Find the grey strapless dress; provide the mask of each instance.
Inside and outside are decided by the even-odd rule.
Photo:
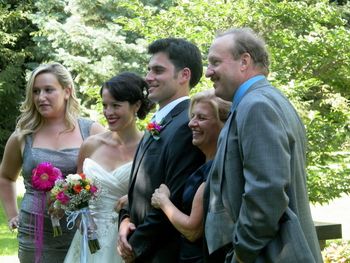
[[[32,134],[25,137],[25,145],[23,155],[23,161],[22,174],[24,179],[25,191],[21,204],[19,216],[18,239],[19,245],[18,256],[21,263],[35,263],[35,254],[34,231],[35,217],[41,210],[38,204],[40,203],[36,194],[36,190],[32,188],[31,181],[32,170],[41,162],[51,162],[55,167],[59,168],[64,176],[69,174],[76,173],[77,165],[77,157],[79,152],[79,148],[70,148],[57,151],[43,148],[32,148]],[[58,237],[53,237],[52,224],[46,208],[44,214],[43,245],[41,263],[61,263],[63,262],[72,240],[75,232],[73,229],[69,231],[66,227],[66,216],[60,220],[63,235]],[[80,131],[83,139],[86,139],[89,135],[90,128],[93,122],[91,120],[79,118],[79,123]]]

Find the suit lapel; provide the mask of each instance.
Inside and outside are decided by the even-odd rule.
[[[231,128],[231,124],[233,120],[235,115],[235,111],[231,113],[228,119],[225,124],[224,128],[222,130],[220,135],[221,139],[218,146],[217,153],[217,157],[211,169],[215,174],[215,178],[210,178],[214,180],[215,180],[217,185],[220,185],[220,190],[222,190],[223,174],[225,164],[225,160],[227,152],[227,145],[229,136],[229,132]],[[208,177],[207,181],[210,181]],[[212,176],[213,176],[211,172],[210,174]]]
[[[217,151],[217,155],[220,156],[215,164],[216,168],[219,172],[218,174],[223,174],[223,173],[227,151],[227,147],[230,131],[230,129],[233,129],[232,121],[236,118],[237,108],[239,104],[238,104],[230,115],[221,133],[222,134],[222,138],[219,147]],[[244,100],[244,97],[255,89],[260,88],[265,86],[269,86],[269,82],[265,79],[262,79],[253,84],[242,97],[241,101]],[[222,186],[223,180],[222,176],[219,178],[220,182],[220,187],[222,191]]]
[[[225,169],[225,164],[226,156],[229,152],[227,150],[230,136],[233,136],[233,130],[237,129],[235,121],[236,121],[237,110],[239,107],[239,103],[233,110],[226,122],[224,127],[221,132],[220,136],[220,140],[217,151],[217,155],[218,157],[215,163],[212,167],[213,172],[214,173],[209,173],[213,176],[217,177],[212,179],[215,180],[215,184],[220,186],[218,190],[223,193],[223,189],[224,183],[223,176]],[[240,103],[244,102],[244,100],[249,93],[257,89],[262,88],[270,85],[266,79],[262,79],[253,84],[247,91],[243,96]],[[223,205],[229,209],[229,206],[226,206],[225,205],[225,200],[221,199],[220,201]],[[242,160],[242,154],[240,149],[239,153]],[[213,166],[215,166],[215,169],[213,169]],[[221,197],[222,199],[222,195],[218,195]]]
[[[143,158],[147,150],[151,144],[156,142],[156,140],[152,137],[148,131],[145,131],[145,133],[141,142],[140,143],[135,156],[134,161],[132,172],[130,180],[130,187],[133,187],[133,185],[135,181],[137,173]],[[165,116],[161,123],[162,129],[160,133],[160,139],[158,140],[162,140],[162,131],[170,124],[174,117],[175,117],[186,109],[187,109],[189,104],[189,100],[185,100],[176,105],[174,109],[171,110],[169,114]]]
[[[147,149],[154,139],[153,138],[150,134],[149,132],[145,131],[145,133],[138,147],[134,160],[132,172],[130,180],[130,188],[131,188],[135,181],[137,173],[143,157]]]

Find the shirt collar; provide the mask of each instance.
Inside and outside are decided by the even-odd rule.
[[[168,115],[170,111],[176,107],[179,103],[185,100],[189,99],[189,96],[183,96],[185,97],[181,97],[169,103],[155,113],[155,117],[154,117],[156,122],[159,123]]]
[[[248,89],[255,83],[260,80],[265,78],[265,76],[263,75],[257,75],[253,77],[241,84],[235,93],[232,104],[231,111],[232,112],[235,110],[242,98]]]

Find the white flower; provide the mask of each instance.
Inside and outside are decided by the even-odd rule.
[[[80,175],[78,174],[69,174],[66,179],[67,182],[74,185],[78,183],[80,183],[78,182],[82,179]]]

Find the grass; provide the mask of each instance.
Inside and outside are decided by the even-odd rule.
[[[5,209],[0,209],[0,256],[10,255],[14,255],[17,254],[18,247],[17,236],[17,231],[11,232],[8,227],[7,220],[4,210]],[[17,199],[17,203],[19,204],[21,202],[22,198],[20,195]]]

